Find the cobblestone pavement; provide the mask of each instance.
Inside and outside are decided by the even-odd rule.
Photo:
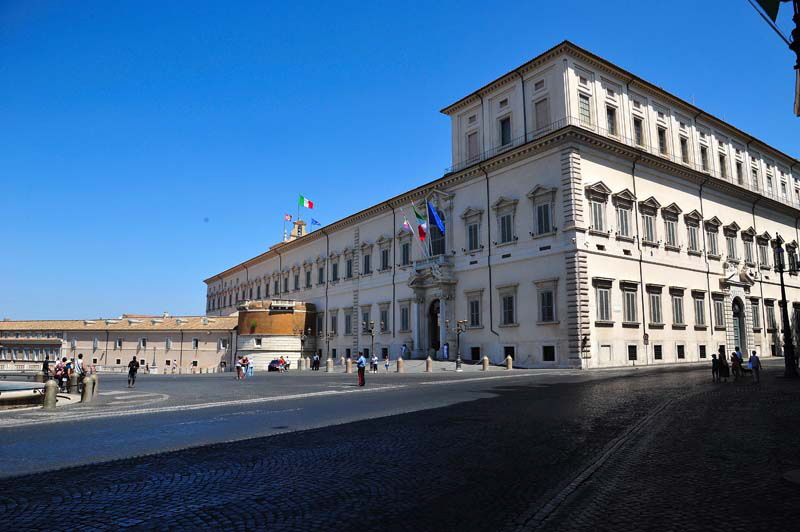
[[[788,423],[797,417],[797,386],[785,394],[774,383],[776,370],[766,372],[761,386],[710,384],[706,371],[685,369],[536,387],[510,382],[493,390],[497,396],[447,407],[329,427],[0,480],[0,528],[11,530],[196,530],[201,528],[239,530],[504,530],[528,528],[536,510],[559,493],[618,437],[658,408],[664,408],[652,422],[619,448],[545,524],[545,528],[616,530],[710,530],[735,505],[719,492],[735,489],[737,526],[747,524],[747,530],[765,529],[782,516],[797,519],[797,511],[777,503],[795,486],[783,485],[775,475],[790,463],[778,458],[777,447]],[[733,458],[754,457],[749,467],[734,467]],[[58,452],[56,439],[38,452]],[[791,406],[794,413],[776,411]]]

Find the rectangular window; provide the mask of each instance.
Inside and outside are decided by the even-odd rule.
[[[665,220],[666,244],[670,246],[676,247],[678,246],[677,229],[677,221],[672,219]]]
[[[757,191],[759,188],[759,178],[758,171],[756,168],[752,168],[751,171],[751,185],[753,189]]]
[[[371,264],[371,254],[364,254],[363,257],[363,274],[368,274],[372,273]]]
[[[707,231],[708,255],[718,256],[719,254],[717,238],[717,231],[709,229]]]
[[[379,313],[380,322],[379,325],[379,330],[382,332],[386,332],[389,326],[388,311],[387,309],[381,309]]]
[[[255,338],[255,346],[258,347],[262,347],[262,338]]]
[[[699,358],[704,359],[707,357],[706,348],[706,346],[704,345],[699,345]]]
[[[667,134],[666,129],[662,127],[658,127],[657,130],[658,138],[658,142],[659,152],[663,155],[667,155],[668,151],[667,142]]]
[[[333,282],[334,282],[338,281],[339,277],[338,266],[338,261],[337,263],[333,263],[331,267],[331,277]]]
[[[727,179],[727,160],[726,155],[722,154],[719,154],[718,157],[720,168],[720,175],[723,179]]]
[[[381,270],[386,270],[390,269],[389,256],[390,250],[387,248],[381,250]]]
[[[610,289],[605,287],[599,287],[596,289],[597,311],[597,321],[611,321],[610,293]]]
[[[690,251],[699,251],[699,230],[698,226],[694,225],[687,225],[688,247]]]
[[[288,287],[288,283],[289,281],[288,277],[284,277],[283,282],[283,291],[284,293],[289,291]]]
[[[768,247],[766,242],[759,242],[758,244],[759,264],[765,266],[769,266],[768,253]]]
[[[352,333],[352,313],[350,312],[346,312],[345,315],[345,329],[344,334],[347,335],[351,335]]]
[[[543,345],[542,348],[542,358],[544,362],[555,362],[555,346],[551,345]]]
[[[276,296],[279,292],[279,281],[275,280],[274,282],[273,292]]]
[[[694,300],[695,322],[697,326],[705,326],[706,322],[705,322],[704,299],[703,297],[695,297]]]
[[[592,228],[597,231],[605,231],[605,204],[601,202],[597,201],[591,201],[592,223]]]
[[[478,131],[473,131],[467,135],[467,157],[468,161],[472,161],[476,160],[479,156],[478,137]]]
[[[643,123],[642,118],[634,118],[633,120],[634,140],[637,146],[644,146]]]
[[[468,303],[469,309],[469,327],[481,327],[481,310],[480,299],[470,299]]]
[[[477,250],[479,247],[479,223],[471,223],[467,225],[467,249],[471,251]]]
[[[362,332],[369,332],[370,328],[371,314],[372,313],[368,310],[364,311],[362,311]]]
[[[680,142],[681,158],[682,162],[688,164],[689,162],[689,156],[688,139],[685,137],[681,137]]]
[[[585,124],[591,124],[591,107],[590,98],[587,94],[579,93],[579,117],[581,121]]]
[[[196,349],[195,350],[199,348],[199,339],[197,338],[193,338],[192,341],[191,346],[192,344],[192,349]]]
[[[657,293],[649,293],[650,307],[650,317],[651,323],[656,324],[662,324],[661,294]]]
[[[411,247],[410,242],[405,242],[401,244],[401,265],[406,266],[410,264],[411,254]]]
[[[633,361],[637,360],[637,346],[635,345],[628,345],[628,359],[629,361]]]
[[[515,314],[514,299],[514,295],[510,294],[502,295],[502,320],[503,325],[508,325],[515,324]]]
[[[410,310],[408,306],[404,306],[400,308],[401,312],[401,330],[406,331],[410,330]]]
[[[708,171],[708,151],[707,147],[701,145],[700,150],[701,167],[703,171]]]
[[[115,342],[115,348],[118,349],[122,349],[123,343],[123,339],[121,338],[117,338]]]
[[[549,127],[550,123],[549,100],[546,98],[536,102],[534,106],[535,120],[535,126],[537,131],[541,131],[546,129]]]
[[[630,226],[630,210],[626,208],[622,207],[617,207],[617,228],[619,236],[631,237]]]
[[[172,347],[172,342],[171,338],[166,338],[165,342],[166,350],[170,350]]]
[[[654,223],[654,216],[650,214],[642,214],[643,232],[643,240],[649,242],[656,242],[655,230]]]
[[[672,303],[673,323],[679,325],[684,323],[683,308],[683,296],[679,295],[672,295]]]
[[[753,249],[753,245],[752,241],[744,241],[745,261],[749,263],[754,263]]]
[[[630,323],[637,322],[638,317],[636,292],[632,290],[623,290],[624,312],[623,321]]]
[[[715,322],[714,324],[716,328],[721,328],[725,327],[724,303],[722,299],[714,299],[714,316]]]
[[[760,310],[759,304],[758,300],[751,300],[751,304],[752,324],[754,329],[761,329]]]
[[[680,359],[685,359],[685,346],[681,344],[676,346],[677,348],[677,358]]]
[[[734,260],[738,259],[736,241],[736,237],[731,235],[726,235],[726,248],[727,254],[729,259],[734,259]]]
[[[335,312],[331,315],[330,322],[330,332],[335,335],[338,334],[338,314],[334,311]]]
[[[300,286],[300,282],[299,281],[300,277],[299,274],[295,274],[293,277],[293,284],[294,290],[299,290]]]
[[[551,205],[548,201],[544,203],[538,203],[535,208],[536,214],[536,233],[541,235],[542,234],[550,233],[552,231],[551,216]]]
[[[147,338],[141,338],[139,342],[139,347],[143,349],[147,349]]]
[[[500,243],[507,243],[513,241],[512,220],[512,214],[505,214],[500,217]]]
[[[539,291],[539,320],[542,322],[551,322],[555,321],[555,312],[554,293],[552,289],[548,289]]]
[[[613,135],[617,135],[617,112],[615,108],[610,106],[606,106],[606,114],[607,126],[608,134]]]
[[[348,258],[346,261],[346,278],[349,279],[353,277],[353,262],[352,258]]]
[[[657,360],[662,360],[663,356],[662,345],[656,343],[653,347],[654,359]]]
[[[505,146],[511,143],[511,117],[506,117],[501,119],[499,123],[499,128],[500,142],[501,146]]]
[[[767,326],[768,330],[773,330],[777,329],[777,325],[776,320],[774,304],[771,302],[765,304],[767,322]]]
[[[311,270],[307,270],[305,273],[305,286],[306,288],[310,288],[312,286],[311,279],[312,274]]]
[[[735,165],[737,181],[740,185],[744,184],[743,175],[743,171],[742,162],[740,161],[736,161]]]
[[[325,271],[324,267],[319,267],[318,270],[318,284],[323,284],[324,282],[324,271]]]

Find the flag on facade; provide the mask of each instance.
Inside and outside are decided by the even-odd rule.
[[[417,220],[418,228],[418,234],[421,241],[425,240],[426,235],[427,231],[427,223],[425,218],[420,214],[418,212],[414,206],[412,206],[413,211],[415,216]]]
[[[413,232],[413,229],[412,229],[410,224],[405,216],[403,218],[403,228],[411,232]]]
[[[285,214],[284,216],[284,220],[288,222],[292,221],[292,216],[289,214]]]
[[[443,235],[445,232],[445,226],[443,221],[440,217],[437,211],[428,200],[427,205],[429,214],[429,218],[433,218],[436,225]]]
[[[299,195],[298,205],[304,207],[311,209],[313,209],[314,204],[315,203],[302,195]]]
[[[322,224],[312,217],[311,220],[311,225],[312,227],[316,225],[317,226],[321,226]]]

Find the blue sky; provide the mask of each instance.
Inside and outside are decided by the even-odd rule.
[[[449,123],[437,110],[567,38],[795,156],[800,156],[799,119],[792,117],[793,56],[744,0],[648,2],[428,2],[132,2],[0,0],[0,239],[0,315],[18,319],[106,317],[126,312],[187,314],[204,312],[205,278],[261,252],[281,238],[283,212],[295,213],[298,192],[316,202],[313,216],[325,224],[440,176],[449,163]]]

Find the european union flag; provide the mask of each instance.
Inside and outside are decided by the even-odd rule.
[[[321,226],[321,223],[316,220],[313,218],[311,218],[311,226],[313,227],[314,225]]]
[[[429,213],[429,218],[433,220],[438,228],[443,235],[445,232],[445,225],[438,213],[431,203],[428,200],[427,205]]]

